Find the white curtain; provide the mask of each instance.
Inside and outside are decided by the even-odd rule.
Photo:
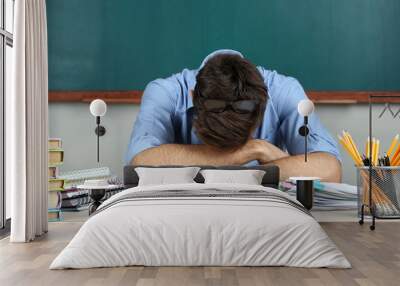
[[[16,0],[15,4],[14,33],[14,55],[13,92],[10,97],[6,99],[7,108],[6,113],[6,176],[7,185],[11,190],[11,231],[10,242],[27,242],[32,240],[46,232],[48,227],[47,218],[47,207],[48,185],[47,179],[48,153],[48,80],[47,39],[46,6],[44,0]]]

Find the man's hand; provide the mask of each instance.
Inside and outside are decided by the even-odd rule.
[[[341,164],[335,157],[330,154],[322,152],[316,152],[309,155],[308,163],[304,162],[304,154],[292,156],[270,143],[264,140],[255,139],[251,139],[243,148],[255,156],[261,165],[273,164],[279,166],[280,170],[280,179],[285,180],[292,176],[313,176],[320,177],[323,181],[334,182],[341,182]]]
[[[252,154],[256,157],[260,164],[266,164],[269,162],[281,159],[287,157],[289,157],[289,154],[283,151],[274,145],[270,143],[265,140],[255,139],[251,139],[241,148],[248,149],[249,149]]]

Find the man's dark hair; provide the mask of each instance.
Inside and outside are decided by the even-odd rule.
[[[245,144],[255,129],[262,121],[267,101],[267,90],[262,77],[256,66],[246,59],[238,55],[226,54],[217,55],[208,60],[198,73],[196,77],[197,82],[194,90],[193,101],[196,112],[193,123],[196,132],[200,139],[206,144],[221,148],[236,148]],[[204,101],[208,99],[214,99],[230,101],[245,100],[253,100],[257,101],[257,106],[254,112],[245,114],[236,112],[232,109],[228,109],[220,113],[214,113],[207,110],[204,105]]]

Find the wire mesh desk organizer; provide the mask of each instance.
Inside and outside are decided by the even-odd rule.
[[[364,218],[364,214],[375,216],[377,218],[400,218],[400,167],[380,166],[374,166],[370,171],[370,167],[359,167],[357,170],[357,180],[359,204],[359,213],[361,217],[360,222],[362,225]],[[371,176],[371,186],[370,183],[370,174]]]
[[[381,118],[385,113],[394,118],[398,117],[400,113],[400,109],[395,112],[390,103],[395,98],[400,99],[400,95],[369,95],[369,136],[365,148],[365,154],[361,155],[349,132],[345,131],[338,137],[341,144],[353,160],[357,169],[358,208],[360,218],[359,223],[364,224],[364,215],[370,215],[372,218],[371,230],[375,230],[375,219],[396,219],[400,218],[400,149],[399,134],[396,135],[391,142],[390,146],[383,156],[379,157],[380,141],[373,137],[373,116],[372,107],[373,103],[381,103],[386,100],[384,108],[379,114],[378,118]]]
[[[395,120],[400,112],[400,109],[394,112],[389,100],[396,98],[400,99],[400,95],[369,95],[369,136],[366,146],[366,155],[362,159],[362,164],[357,167],[357,180],[359,203],[360,224],[364,224],[364,214],[372,215],[372,223],[370,226],[371,231],[375,229],[375,219],[396,219],[400,218],[400,145],[395,148],[399,139],[399,135],[396,135],[392,141],[389,148],[383,157],[379,159],[379,151],[380,141],[373,138],[373,118],[372,105],[377,102],[381,103],[383,98],[386,102],[384,108],[379,114],[378,119],[382,117],[385,113],[389,113]]]

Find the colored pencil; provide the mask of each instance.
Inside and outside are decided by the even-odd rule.
[[[399,158],[400,150],[400,144],[399,144],[396,149],[392,157],[389,159],[391,159],[390,163],[391,161],[391,165],[395,165],[393,164],[396,160],[398,156]]]
[[[388,154],[386,155],[390,157],[399,139],[399,134],[397,134],[392,140],[391,144],[389,148],[386,153]]]
[[[358,160],[358,161],[362,161],[361,155],[360,154],[356,145],[354,142],[353,138],[351,136],[347,131],[343,131],[343,134],[346,139],[347,137],[347,140],[350,144],[351,148],[356,156]]]
[[[370,139],[368,136],[366,144],[365,152],[366,158],[367,156],[370,160],[369,155],[370,157]]]
[[[398,156],[392,160],[390,164],[393,166],[399,166],[400,164],[400,156]]]
[[[375,164],[375,160],[376,144],[376,140],[373,136],[372,140],[372,144],[371,157],[371,165],[374,166]]]
[[[379,152],[380,144],[380,140],[376,139],[375,153],[375,157],[374,164],[376,166],[378,166],[378,160]]]
[[[363,165],[362,160],[361,158],[358,158],[349,142],[345,139],[339,135],[338,134],[339,141],[345,150],[346,150],[353,160],[356,166],[361,166]]]
[[[342,146],[347,152],[353,160],[356,165],[357,165],[357,160],[352,151],[347,144],[347,143],[344,138],[339,135],[338,136],[339,142],[340,142]]]

